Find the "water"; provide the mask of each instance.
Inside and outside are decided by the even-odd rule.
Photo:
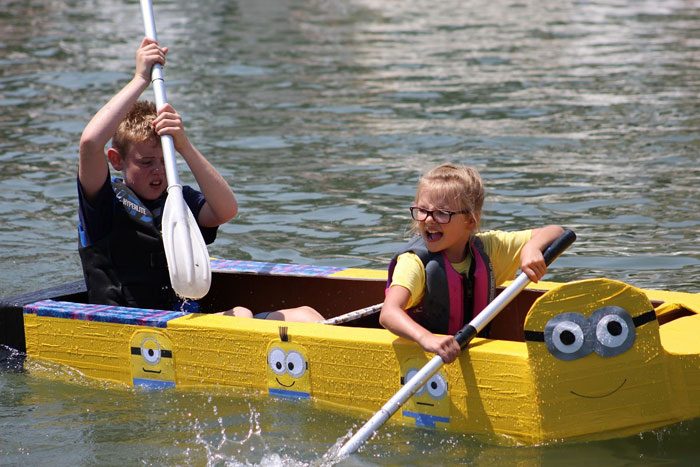
[[[170,100],[183,115],[191,139],[235,188],[242,209],[238,218],[223,227],[209,253],[219,257],[382,269],[406,236],[409,206],[419,173],[447,159],[476,166],[488,183],[483,228],[519,229],[555,222],[575,229],[580,239],[552,268],[550,278],[564,280],[606,276],[644,287],[700,292],[699,195],[700,1],[496,1],[250,0],[174,0],[154,5],[160,40],[171,48],[166,74]],[[137,2],[9,0],[0,9],[0,242],[3,246],[0,296],[22,293],[82,277],[77,254],[75,176],[79,135],[89,118],[133,73],[133,55],[143,33]],[[247,464],[318,465],[327,449],[361,420],[306,403],[272,402],[265,397],[233,391],[145,393],[91,383],[65,369],[36,365],[31,372],[0,374],[0,453],[9,464]],[[654,432],[606,442],[552,444],[533,448],[500,446],[490,440],[387,427],[349,464],[514,463],[522,464],[688,462],[697,457],[698,422],[690,422]],[[183,181],[193,180],[182,166]]]

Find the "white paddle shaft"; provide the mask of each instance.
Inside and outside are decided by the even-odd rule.
[[[173,185],[180,185],[179,175],[177,169],[175,151],[173,140],[170,135],[164,135],[160,137],[163,151],[166,174],[169,187]],[[166,89],[163,70],[161,64],[155,64],[152,68],[151,75],[152,83],[157,109],[160,110],[167,102]],[[157,35],[152,5],[151,0],[142,0],[140,1],[145,33],[147,37],[157,41]]]
[[[328,324],[332,325],[344,323],[358,319],[375,314],[381,310],[383,303],[374,305],[356,310],[334,317],[319,321],[323,324]]]
[[[169,135],[162,135],[161,142],[168,185],[168,195],[164,206],[162,218],[162,235],[171,285],[176,294],[181,297],[196,299],[202,298],[208,293],[211,283],[210,261],[207,248],[196,220],[184,199],[177,169],[173,138]],[[161,110],[167,101],[162,66],[156,63],[152,68],[151,74],[157,109]],[[157,36],[151,0],[141,0],[140,4],[146,36],[157,41]]]

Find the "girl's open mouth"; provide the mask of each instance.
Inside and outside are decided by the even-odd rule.
[[[440,240],[442,238],[443,234],[442,232],[434,232],[426,231],[426,237],[427,241],[431,242],[435,242]]]

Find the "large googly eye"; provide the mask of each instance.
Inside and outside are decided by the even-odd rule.
[[[286,372],[286,353],[279,348],[273,348],[268,355],[268,364],[271,370],[276,374],[281,375]]]
[[[550,353],[555,357],[559,359],[568,361],[584,357],[593,351],[593,346],[590,338],[585,339],[589,332],[589,321],[582,315],[578,313],[562,313],[549,320],[545,326],[544,333],[545,342]]]
[[[591,327],[595,334],[594,351],[602,357],[610,357],[618,355],[632,347],[636,337],[636,329],[632,318],[626,310],[618,306],[606,306],[595,311],[590,318]]]
[[[442,375],[438,374],[434,374],[426,384],[427,389],[429,394],[432,398],[437,400],[442,399],[446,396],[447,392],[447,383]]]
[[[297,378],[301,377],[304,373],[306,369],[306,364],[304,359],[300,353],[295,351],[290,351],[286,359],[286,369],[293,377]]]
[[[161,358],[161,350],[159,344],[155,340],[149,339],[145,339],[141,346],[141,356],[147,363],[151,365],[155,365],[159,363]]]
[[[418,370],[414,368],[413,368],[409,370],[408,370],[405,377],[404,384],[406,383],[414,377],[418,372]],[[414,396],[419,396],[426,392],[426,387],[427,386],[423,385],[415,392]]]

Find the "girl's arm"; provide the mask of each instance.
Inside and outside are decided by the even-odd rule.
[[[531,281],[536,283],[545,275],[547,268],[543,255],[543,250],[565,232],[561,226],[553,225],[549,225],[544,227],[533,229],[530,240],[524,245],[521,251],[521,271],[525,273]]]
[[[410,299],[410,291],[403,286],[395,285],[389,288],[379,318],[380,324],[393,333],[401,337],[417,342],[425,351],[439,355],[445,363],[450,363],[458,357],[461,348],[453,336],[433,334],[413,320],[404,310]]]

